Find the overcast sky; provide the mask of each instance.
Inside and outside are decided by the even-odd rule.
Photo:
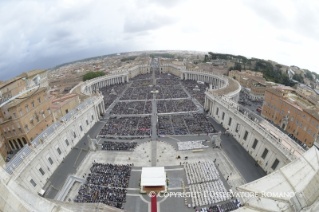
[[[286,65],[295,65],[319,73],[318,53],[319,47],[319,0],[302,0],[269,0],[265,1],[247,0],[129,0],[64,0],[58,1],[44,0],[11,1],[0,0],[0,80],[7,80],[25,71],[49,68],[59,64],[89,57],[121,52],[148,50],[187,50],[208,51],[234,54],[273,60]]]

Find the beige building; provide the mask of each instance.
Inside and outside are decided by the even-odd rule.
[[[254,72],[248,70],[244,71],[233,70],[229,72],[229,77],[236,79],[241,84],[243,91],[247,94],[250,99],[255,100],[263,100],[266,88],[270,87],[274,85],[272,82],[268,82],[261,76],[263,76],[262,72]]]
[[[20,150],[26,143],[30,145],[31,141],[45,130],[54,122],[77,106],[79,103],[79,98],[74,94],[69,94],[59,98],[57,98],[48,95],[48,89],[47,91],[48,82],[46,76],[46,71],[40,70],[37,70],[24,73],[12,79],[2,83],[0,86],[2,91],[5,91],[4,95],[9,98],[3,98],[0,108],[0,131],[1,135],[0,146],[0,154],[3,160],[7,157],[7,152],[13,150]],[[38,75],[41,77],[39,86],[34,83],[33,78]]]
[[[316,140],[318,135],[319,127],[319,116],[318,103],[313,99],[301,94],[294,89],[290,87],[284,86],[280,86],[272,88],[268,88],[265,93],[265,97],[262,110],[262,116],[270,120],[283,129],[289,133],[294,135],[300,141],[308,146],[312,146]]]
[[[316,94],[313,89],[308,86],[307,86],[303,84],[298,84],[296,87],[297,92],[301,93],[302,94],[307,96],[316,95]]]

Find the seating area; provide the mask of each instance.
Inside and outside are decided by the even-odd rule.
[[[182,87],[179,83],[179,80],[175,80],[175,84],[171,85],[163,85],[157,86],[157,90],[159,90],[159,92],[156,96],[156,99],[164,99],[181,98],[188,98],[188,96],[185,92]]]
[[[198,134],[204,134],[211,133],[215,132],[215,131],[212,125],[206,118],[203,114],[188,114],[186,115],[177,115],[159,116],[158,119],[158,134],[161,135],[177,135]]]
[[[192,100],[186,99],[181,99],[181,100],[159,101],[157,101],[157,109],[158,113],[163,113],[180,112],[191,111],[195,111],[198,109]]]
[[[182,80],[181,82],[182,84],[187,90],[191,95],[193,98],[197,99],[197,100],[203,107],[205,100],[205,94],[206,88],[210,87],[208,83],[200,84],[196,82],[198,81],[192,80]],[[194,89],[197,84],[199,90]]]
[[[110,113],[111,114],[119,114],[117,115],[124,114],[151,114],[152,110],[152,103],[149,101],[137,101],[133,102],[118,102],[113,108]]]
[[[231,200],[225,203],[211,206],[209,207],[205,207],[200,209],[196,209],[195,211],[202,212],[227,212],[235,210],[242,206],[240,200],[236,199],[235,200]]]
[[[126,202],[126,194],[129,181],[131,169],[131,164],[125,165],[104,164],[100,163],[93,163],[93,165],[90,169],[91,173],[87,175],[86,183],[80,187],[77,197],[74,200],[74,202],[89,203],[101,202],[107,205],[123,209],[123,203]]]
[[[151,93],[152,87],[148,86],[144,86],[142,87],[131,87],[126,90],[124,94],[121,98],[121,100],[141,100],[152,99],[153,97],[153,95]]]
[[[125,138],[125,136],[128,136],[128,138],[146,136],[150,136],[151,118],[150,116],[146,116],[144,117],[113,117],[109,118],[104,126],[99,133],[98,137],[106,138],[115,137],[121,137]]]
[[[219,179],[219,173],[215,166],[214,162],[210,161],[201,161],[198,163],[188,163],[184,165],[184,168],[186,173],[187,183],[190,184],[200,183],[204,182],[215,181]]]
[[[101,88],[99,90],[102,94],[104,97],[105,110],[106,109],[107,109],[119,95],[123,92],[126,87],[126,85],[122,84],[114,84],[116,85],[112,85]],[[116,94],[111,94],[112,92],[112,90],[113,88]]]
[[[178,150],[182,151],[187,150],[200,149],[204,148],[208,148],[210,146],[203,145],[203,142],[205,142],[205,140],[199,140],[197,141],[191,141],[177,142],[178,148]]]
[[[102,145],[102,150],[120,151],[132,151],[137,146],[137,142],[118,142],[108,141],[104,141]]]
[[[199,184],[189,185],[190,192],[192,193],[191,198],[192,206],[195,207],[207,205],[212,205],[221,202],[226,201],[231,199],[231,197],[228,193],[223,184],[221,180],[219,180],[212,182],[208,182]]]
[[[213,161],[200,161],[197,163],[188,163],[184,164],[184,167],[186,174],[187,181],[189,185],[190,192],[192,193],[191,197],[192,207],[195,207],[207,205],[212,205],[221,202],[226,201],[231,199],[231,197],[220,179],[219,173]]]

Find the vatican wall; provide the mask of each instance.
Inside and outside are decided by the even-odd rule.
[[[104,112],[101,105],[104,105],[102,96],[93,97],[92,104],[84,104],[82,108],[77,109],[76,113],[72,115],[72,111],[60,119],[63,123],[58,126],[53,133],[48,136],[33,143],[32,144],[33,151],[29,155],[25,156],[22,154],[17,154],[17,157],[22,157],[22,161],[21,165],[13,166],[16,169],[8,169],[10,174],[12,171],[11,179],[23,186],[33,193],[37,193],[43,188],[47,181],[47,180],[61,163],[71,150],[87,132],[99,119],[100,113]]]
[[[278,139],[266,130],[261,127],[258,123],[251,119],[245,114],[243,114],[237,110],[235,103],[226,98],[219,96],[215,96],[206,91],[205,108],[208,112],[210,116],[214,118],[217,122],[222,124],[225,129],[229,129],[225,132],[231,134],[259,164],[263,170],[269,173],[279,169],[293,160],[299,157],[304,153],[303,149],[293,144],[293,141],[287,142],[285,145]]]

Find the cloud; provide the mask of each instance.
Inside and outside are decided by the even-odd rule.
[[[175,7],[181,4],[182,3],[184,3],[189,0],[138,0],[136,4],[141,7],[150,7],[148,6],[153,5],[160,6],[166,8],[170,8]]]
[[[177,19],[171,16],[158,14],[150,12],[146,12],[148,13],[144,13],[133,16],[127,16],[124,25],[124,32],[129,33],[145,32],[146,31],[154,30],[167,26],[171,25],[175,23],[176,23]]]
[[[277,1],[229,0],[225,1],[211,0],[186,1],[182,0],[67,0],[48,1],[34,0],[0,1],[0,50],[0,80],[10,79],[24,71],[40,68],[49,68],[59,64],[89,57],[119,52],[161,49],[178,49],[221,52],[270,59],[287,64],[295,64],[313,71],[319,71],[316,61],[317,49],[319,49],[319,12],[319,1],[293,1],[287,0]]]

